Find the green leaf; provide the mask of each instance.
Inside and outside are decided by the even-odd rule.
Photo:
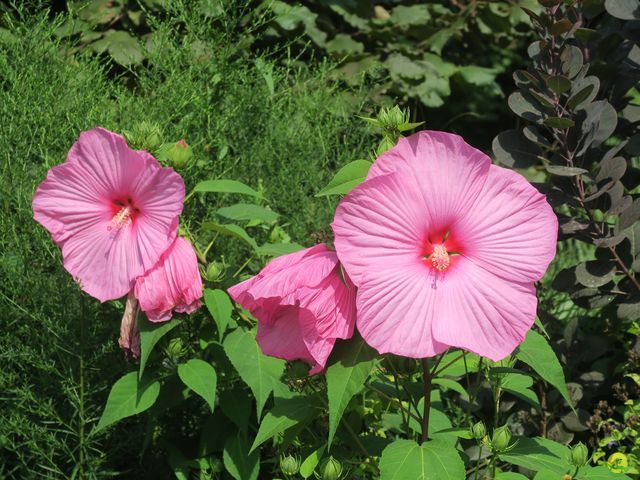
[[[140,343],[141,353],[140,358],[139,377],[142,378],[142,375],[150,354],[154,347],[161,338],[171,330],[181,323],[180,319],[174,318],[167,322],[156,323],[148,321],[147,319],[142,316],[138,317],[138,322],[140,333]]]
[[[122,377],[114,383],[109,394],[106,405],[98,424],[94,429],[92,433],[97,432],[114,423],[124,418],[143,412],[151,407],[157,399],[160,391],[160,383],[154,380],[150,382],[144,381],[139,381],[137,372],[130,372]]]
[[[442,388],[452,390],[460,394],[463,399],[468,400],[469,396],[465,388],[457,381],[445,378],[434,378],[431,384],[438,385]]]
[[[315,469],[319,463],[321,458],[324,453],[326,447],[324,445],[312,452],[301,464],[299,472],[301,476],[305,479],[311,477]]]
[[[455,447],[440,440],[432,440],[419,445],[411,440],[397,440],[383,450],[380,462],[380,480],[459,480],[465,478],[465,472],[464,465]]]
[[[267,440],[292,427],[309,419],[316,413],[310,404],[310,399],[303,396],[295,396],[291,398],[275,398],[275,407],[265,415],[260,424],[260,426],[250,450],[251,452]]]
[[[345,194],[364,181],[371,165],[371,162],[364,160],[356,160],[344,166],[336,173],[331,181],[319,192],[315,195],[316,197],[340,194]]]
[[[216,213],[219,215],[229,219],[239,221],[258,220],[266,223],[270,223],[278,219],[278,214],[264,207],[253,204],[239,203],[234,205],[218,209]]]
[[[528,480],[527,477],[519,473],[511,472],[501,472],[496,474],[495,480]]]
[[[568,118],[556,117],[549,117],[543,120],[544,125],[554,128],[563,129],[571,128],[575,125],[574,121]]]
[[[270,257],[274,257],[296,252],[304,248],[302,245],[295,243],[278,243],[274,244],[268,243],[262,244],[264,245],[259,246],[257,251],[259,255],[264,256]]]
[[[242,227],[234,224],[218,224],[214,222],[206,222],[202,224],[203,229],[215,231],[223,235],[241,239],[255,250],[259,249],[256,242]]]
[[[570,80],[566,77],[559,75],[551,75],[546,78],[546,84],[553,92],[557,94],[561,94],[571,89],[572,85]]]
[[[230,299],[226,292],[218,289],[204,289],[204,297],[205,305],[215,321],[217,327],[219,340],[221,341],[231,318],[233,307]]]
[[[527,375],[515,373],[507,373],[500,379],[500,385],[503,390],[525,401],[541,412],[541,407],[537,395],[530,389],[533,384],[533,381],[531,377]]]
[[[334,348],[326,374],[329,411],[329,433],[328,444],[330,447],[341,418],[351,398],[361,390],[374,365],[377,353],[359,337],[354,336],[351,340],[340,343]]]
[[[197,184],[192,192],[226,193],[233,193],[252,196],[258,198],[263,198],[262,194],[243,183],[235,180],[221,179],[216,180],[209,180],[203,181]]]
[[[503,461],[526,468],[533,471],[546,470],[550,471],[558,475],[562,475],[568,472],[572,468],[568,461],[570,454],[569,448],[563,445],[548,439],[540,437],[530,438],[522,437],[518,437],[514,448],[508,452],[500,454],[500,457]]]
[[[260,467],[260,450],[249,453],[248,443],[243,436],[231,436],[225,443],[223,454],[223,461],[226,471],[236,480],[257,480]]]
[[[528,365],[543,379],[555,387],[571,407],[574,408],[567,388],[562,368],[553,350],[547,341],[543,336],[530,329],[524,341],[518,348],[516,355],[517,358]]]
[[[576,167],[572,167],[556,165],[546,165],[546,170],[550,173],[554,175],[563,176],[575,176],[583,174],[588,173],[588,171],[584,169]]]
[[[586,480],[631,480],[631,477],[621,473],[616,473],[612,471],[606,466],[598,466],[596,467],[582,467],[580,470],[580,478]]]
[[[212,365],[202,360],[193,358],[184,363],[177,366],[178,375],[184,384],[205,400],[208,404],[212,412],[215,408],[215,402],[217,378],[216,372]]]
[[[522,132],[515,130],[507,130],[499,134],[495,138],[492,144],[493,153],[496,159],[500,164],[513,168],[526,168],[535,165],[539,163],[540,149],[537,145],[525,137]]]
[[[610,15],[616,18],[624,20],[635,20],[640,19],[640,2],[637,0],[605,0],[605,8]]]
[[[257,415],[260,419],[263,407],[272,391],[278,386],[286,364],[283,360],[265,356],[261,351],[255,339],[255,330],[249,330],[236,329],[225,338],[224,345],[224,351],[244,382],[250,387],[256,399]]]

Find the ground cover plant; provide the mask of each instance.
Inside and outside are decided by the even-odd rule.
[[[7,4],[0,28],[1,97],[3,177],[1,259],[3,310],[0,440],[4,478],[137,478],[580,479],[637,478],[638,325],[639,314],[637,108],[637,1],[526,3],[438,2],[431,7],[361,4],[357,16],[349,2],[302,6],[275,2],[261,7],[231,2],[111,2],[69,3],[66,11]],[[330,63],[318,53],[337,38],[349,46],[362,41],[369,62],[384,69],[398,44],[428,85],[439,76],[420,62],[420,43],[442,37],[442,52],[476,30],[487,36],[487,19],[509,18],[518,31],[498,21],[512,60],[528,57],[521,69],[493,65],[495,53],[471,61],[456,56],[457,69],[498,68],[514,78],[491,78],[497,88],[515,92],[493,98],[500,125],[515,126],[481,145],[438,128],[427,113],[448,112],[453,128],[461,99],[453,105],[389,106],[413,96],[404,65],[383,84],[378,73],[345,80],[344,70],[358,55]],[[478,90],[466,97],[475,129],[483,129]],[[399,41],[393,26],[401,16],[408,25]],[[302,48],[307,34],[315,45]]]

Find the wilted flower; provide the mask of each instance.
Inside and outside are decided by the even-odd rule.
[[[46,228],[61,249],[65,268],[77,280],[84,291],[101,301],[119,298],[131,291],[136,278],[153,267],[176,238],[179,216],[182,211],[185,187],[181,177],[170,168],[163,168],[148,152],[131,150],[121,136],[101,128],[96,128],[82,133],[69,152],[66,162],[49,170],[48,176],[39,186],[33,199],[34,218]]]
[[[265,354],[288,360],[304,360],[312,366],[310,374],[316,374],[323,370],[336,340],[349,338],[353,335],[355,320],[355,288],[346,275],[342,275],[337,255],[321,244],[310,248],[273,259],[258,275],[228,289],[230,296],[258,319],[257,341]]]
[[[203,293],[202,281],[198,267],[197,257],[191,242],[179,236],[161,258],[156,266],[137,279],[134,292],[142,310],[146,313],[149,320],[153,322],[165,321],[171,319],[173,310],[183,313],[191,313],[200,307],[200,299]]]
[[[357,288],[358,329],[366,341],[380,352],[422,358],[441,353],[451,346],[467,349],[496,361],[510,354],[524,338],[535,319],[537,302],[534,283],[541,278],[555,254],[557,231],[557,218],[545,198],[518,173],[492,165],[486,155],[470,146],[459,136],[442,132],[424,131],[398,141],[398,145],[378,158],[365,181],[344,197],[338,206],[333,224],[337,254]]]

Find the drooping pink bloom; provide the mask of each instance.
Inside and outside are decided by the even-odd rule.
[[[495,360],[503,359],[521,342],[535,319],[537,303],[534,282],[540,279],[554,256],[557,236],[557,218],[545,198],[519,174],[492,164],[487,156],[465,143],[461,137],[443,132],[424,131],[404,139],[376,160],[365,182],[354,189],[339,203],[333,224],[337,254],[357,288],[358,329],[368,343],[379,351],[418,358],[433,356],[452,346],[463,348]]]
[[[181,177],[170,168],[163,168],[148,152],[131,150],[121,136],[101,128],[96,128],[82,133],[69,152],[66,162],[49,170],[47,177],[39,186],[33,199],[34,218],[46,228],[61,249],[65,268],[79,283],[83,290],[101,301],[122,297],[132,289],[135,279],[156,264],[162,254],[173,242],[177,234],[178,218],[182,210],[185,188]]]
[[[343,275],[336,254],[321,244],[310,248],[274,259],[256,276],[232,287],[228,291],[232,298],[258,319],[258,329],[257,340],[263,352],[268,355],[288,360],[303,360],[312,366],[310,375],[323,371],[336,339],[349,339],[353,334],[355,322],[355,288],[347,276]]]
[[[146,314],[148,319],[153,322],[159,322],[171,319],[173,310],[183,313],[191,313],[200,307],[200,299],[203,293],[203,287],[195,251],[190,242],[179,236],[163,255],[156,266],[137,279],[135,286],[134,293],[139,302],[140,307]]]

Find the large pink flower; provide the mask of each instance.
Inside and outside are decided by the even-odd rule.
[[[337,255],[321,244],[310,248],[274,259],[256,276],[228,289],[232,298],[258,318],[258,331],[257,340],[263,352],[268,355],[289,360],[303,359],[312,366],[310,374],[316,374],[323,370],[336,340],[351,338],[355,323],[355,288],[349,279],[341,273]]]
[[[200,307],[200,301],[203,291],[202,280],[199,272],[196,254],[190,242],[179,236],[164,254],[156,266],[137,279],[134,292],[141,309],[146,313],[149,320],[153,322],[159,322],[171,319],[173,310],[183,313],[191,313]]]
[[[388,352],[418,358],[433,356],[452,346],[466,349],[495,360],[503,359],[521,342],[535,319],[537,302],[534,282],[541,278],[555,254],[557,219],[546,199],[518,173],[492,165],[487,156],[465,143],[461,137],[443,132],[424,131],[402,140],[374,163],[366,181],[349,193],[338,206],[333,224],[336,249],[341,262],[357,287],[358,329],[368,343],[382,353]]]
[[[181,177],[170,168],[163,168],[148,152],[131,150],[122,137],[100,127],[83,133],[69,152],[66,162],[51,169],[36,191],[33,201],[34,218],[50,232],[53,239],[61,248],[65,267],[78,282],[83,290],[101,301],[123,297],[133,288],[134,280],[155,265],[164,251],[171,245],[177,234],[178,218],[182,210],[185,188]]]

